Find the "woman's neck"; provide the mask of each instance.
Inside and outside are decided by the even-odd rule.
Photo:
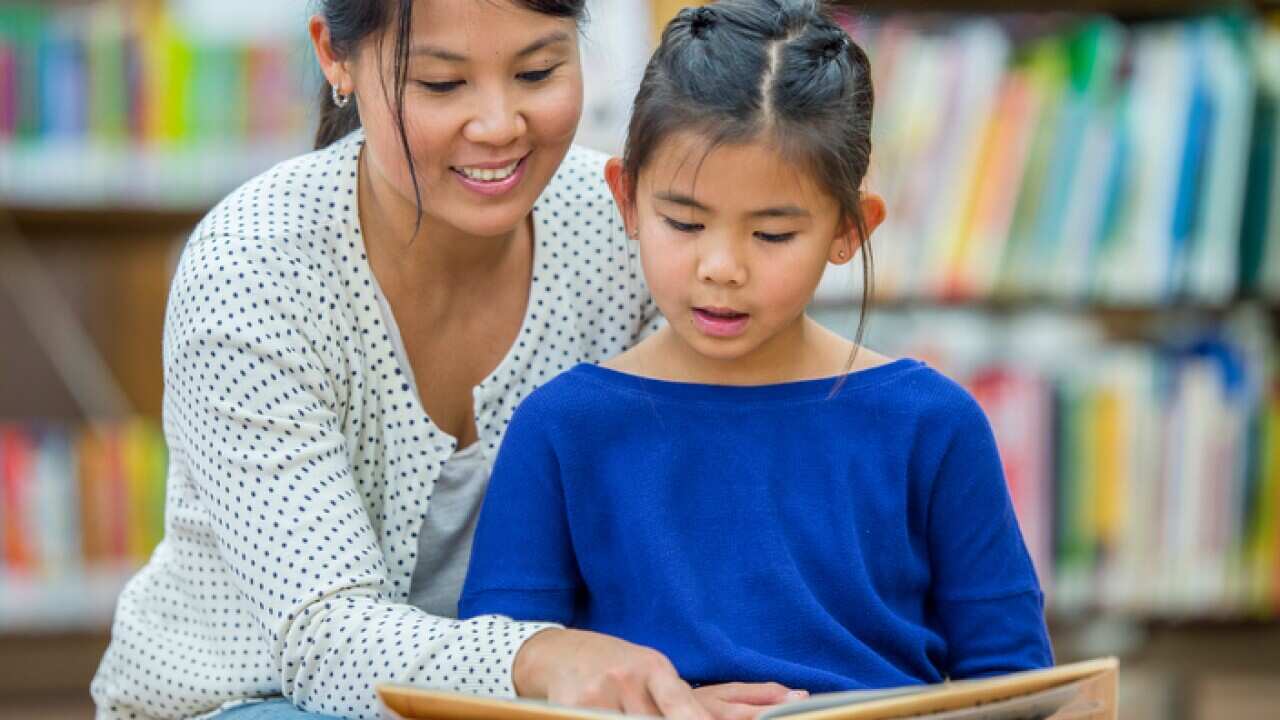
[[[449,298],[479,286],[515,265],[526,267],[532,244],[531,221],[527,219],[509,232],[496,237],[480,237],[469,234],[443,221],[424,214],[419,225],[416,205],[387,187],[382,187],[368,170],[362,152],[358,183],[360,224],[370,265],[383,289],[388,295],[408,292],[418,297],[425,294],[439,298]]]

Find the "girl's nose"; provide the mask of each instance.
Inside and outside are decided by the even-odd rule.
[[[519,138],[527,132],[527,124],[522,112],[512,104],[504,92],[492,92],[482,95],[474,115],[464,127],[463,135],[470,142],[501,147],[508,145]]]
[[[699,239],[699,255],[698,276],[703,282],[732,287],[740,287],[746,283],[748,276],[747,264],[739,255],[737,244],[728,239],[719,239],[705,235]]]

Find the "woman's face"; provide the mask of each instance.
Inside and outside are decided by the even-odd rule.
[[[414,5],[404,97],[405,131],[427,218],[480,238],[509,233],[525,218],[562,161],[575,134],[582,108],[582,81],[576,21],[535,12],[508,0],[421,0]],[[414,208],[414,189],[396,125],[393,75],[396,31],[394,26],[381,36],[371,36],[356,53],[350,65],[361,121],[366,133],[366,160],[372,189],[383,203],[399,199]]]

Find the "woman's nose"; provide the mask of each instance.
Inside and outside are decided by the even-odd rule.
[[[513,104],[504,92],[490,92],[481,96],[476,111],[464,128],[464,137],[470,142],[495,146],[507,146],[527,132],[527,124],[522,112]]]

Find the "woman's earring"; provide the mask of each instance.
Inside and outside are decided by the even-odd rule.
[[[331,87],[331,94],[334,105],[339,108],[345,108],[349,103],[351,98],[351,94],[345,94],[341,93],[337,84],[333,84]]]

